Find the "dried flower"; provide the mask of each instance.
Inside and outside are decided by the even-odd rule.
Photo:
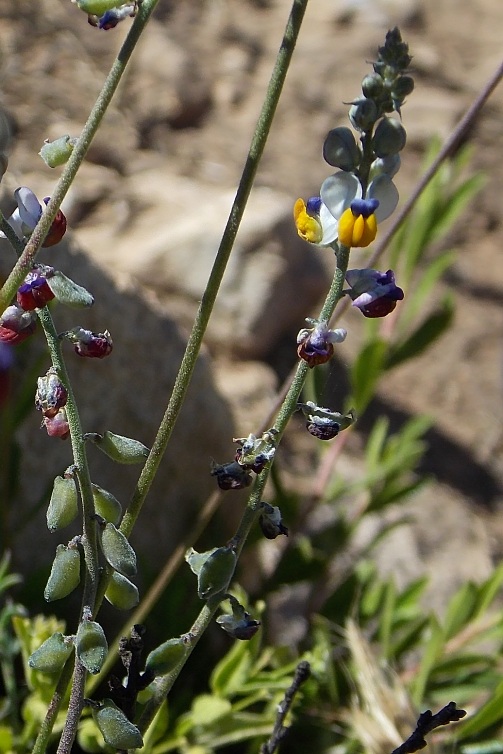
[[[67,391],[61,380],[55,367],[50,367],[47,372],[46,375],[37,379],[37,389],[35,397],[35,406],[37,410],[42,411],[45,417],[52,418],[58,413],[59,409],[65,406],[67,401]]]
[[[47,434],[51,437],[59,437],[63,440],[69,438],[70,430],[65,409],[64,407],[59,409],[55,415],[51,416],[46,416],[44,417],[42,426],[46,427]]]
[[[212,461],[211,475],[216,477],[218,485],[222,490],[234,490],[246,488],[252,483],[252,478],[249,470],[245,468],[236,461],[225,464],[217,464]]]
[[[347,428],[356,421],[353,412],[351,411],[344,415],[326,408],[318,406],[313,402],[309,401],[306,403],[299,403],[298,406],[303,412],[307,420],[306,427],[311,434],[321,440],[329,440],[334,438],[341,431]]]
[[[258,439],[254,434],[250,434],[247,438],[234,438],[233,442],[238,442],[241,446],[237,448],[235,460],[245,469],[252,471],[258,474],[262,471],[266,464],[273,459],[276,450],[275,437],[277,430],[273,428],[261,434],[263,435]]]
[[[29,311],[24,311],[18,304],[13,304],[6,309],[0,317],[0,342],[16,345],[22,342],[34,332],[36,327],[36,313]]]
[[[230,595],[225,596],[230,602],[232,610],[232,614],[224,614],[218,617],[216,621],[226,632],[234,638],[241,640],[250,640],[256,633],[260,626],[260,621],[252,619],[250,615],[234,596]]]
[[[74,345],[74,350],[79,356],[93,358],[103,358],[109,355],[113,348],[113,342],[110,333],[106,329],[104,333],[96,333],[80,327],[76,327],[71,330],[61,334],[60,337],[64,337],[71,341]]]
[[[297,352],[299,357],[306,361],[311,368],[320,364],[327,362],[333,355],[334,349],[333,344],[343,342],[347,334],[346,330],[341,328],[334,330],[330,330],[326,321],[320,321],[313,319],[307,319],[306,321],[315,326],[309,329],[302,329],[298,334],[297,339],[298,347]]]
[[[281,513],[279,507],[271,505],[265,502],[261,502],[261,513],[259,519],[259,525],[265,537],[269,539],[274,539],[280,535],[288,536],[288,529],[283,525]]]

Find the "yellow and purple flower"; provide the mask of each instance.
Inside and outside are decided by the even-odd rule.
[[[345,291],[351,298],[354,306],[360,309],[363,315],[369,318],[377,318],[385,316],[394,310],[398,301],[404,299],[404,291],[396,285],[394,272],[390,270],[384,273],[371,269],[356,269],[347,271],[346,276],[350,289]]]

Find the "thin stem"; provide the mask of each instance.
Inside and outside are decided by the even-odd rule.
[[[104,116],[125,70],[126,66],[151,14],[159,0],[144,0],[140,7],[134,22],[114,62],[69,160],[64,169],[47,206],[23,251],[0,291],[0,313],[5,310],[25,276],[31,269],[41,245],[49,230],[59,208],[71,185]]]
[[[48,745],[57,716],[60,710],[66,694],[66,691],[72,675],[73,657],[70,657],[65,664],[59,678],[45,717],[40,726],[35,744],[32,750],[32,754],[44,754]]]
[[[229,258],[269,133],[301,26],[308,0],[294,0],[281,45],[274,67],[239,185],[205,291],[202,298],[166,411],[131,500],[120,527],[125,536],[129,536],[137,519],[160,463],[174,427],[188,388],[200,349],[202,341]]]
[[[83,706],[84,691],[86,675],[86,671],[84,667],[76,657],[71,691],[67,715],[57,750],[57,754],[71,754],[72,748],[76,735],[79,721]]]

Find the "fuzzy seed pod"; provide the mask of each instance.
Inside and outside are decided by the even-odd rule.
[[[92,708],[92,715],[106,743],[107,744],[117,750],[125,750],[141,748],[143,745],[143,740],[139,730],[114,703],[111,699],[104,699],[102,706],[96,709]]]
[[[137,573],[135,552],[127,539],[112,523],[107,523],[100,533],[100,537],[101,547],[106,560],[113,569],[125,576],[133,576]]]
[[[28,659],[29,666],[33,669],[47,674],[58,673],[62,669],[66,661],[73,651],[74,647],[73,639],[70,637],[65,637],[61,632],[57,632],[42,643],[40,647],[32,653]]]
[[[47,525],[51,532],[61,529],[69,525],[78,515],[78,498],[76,485],[73,477],[65,477],[57,476],[54,481],[53,489],[46,515]]]
[[[92,442],[111,458],[117,462],[126,464],[143,463],[149,454],[148,448],[140,442],[134,439],[115,434],[109,431],[105,431],[103,435],[96,433],[87,433],[84,437]]]
[[[95,509],[96,513],[106,521],[117,525],[120,520],[122,513],[122,507],[120,503],[114,495],[93,482],[92,487]]]
[[[84,667],[92,674],[97,674],[101,669],[108,653],[108,646],[104,632],[100,624],[94,621],[85,619],[80,622],[75,641],[77,656]]]
[[[145,668],[156,676],[161,675],[165,675],[175,668],[179,661],[183,658],[187,651],[187,647],[183,638],[172,638],[160,645],[156,648],[148,655]]]
[[[129,610],[135,607],[139,602],[139,595],[138,588],[131,581],[121,574],[114,570],[105,594],[105,598],[116,608],[122,610]]]
[[[89,14],[101,16],[107,11],[117,7],[123,4],[125,0],[76,0],[78,7],[85,12]]]
[[[90,307],[94,302],[94,297],[84,288],[76,283],[57,269],[49,279],[49,285],[55,296],[58,301],[63,304],[75,308]]]
[[[71,138],[69,135],[65,135],[51,142],[47,140],[42,147],[39,154],[46,164],[48,166],[52,168],[65,164],[68,160],[72,153],[75,145],[76,140]]]
[[[52,601],[64,598],[74,590],[78,585],[80,581],[80,553],[77,547],[71,547],[60,544],[56,549],[56,554],[52,566],[50,575],[44,591],[44,596],[47,601]]]
[[[237,557],[234,549],[230,547],[221,547],[215,549],[202,565],[198,575],[198,594],[201,599],[207,599],[226,590],[234,573]]]

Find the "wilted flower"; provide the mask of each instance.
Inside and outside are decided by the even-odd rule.
[[[353,306],[359,308],[363,315],[369,318],[375,318],[384,317],[395,309],[397,301],[404,298],[404,291],[395,284],[395,278],[394,273],[391,269],[384,273],[371,269],[347,270],[346,279],[351,288],[345,292],[353,299]]]
[[[334,330],[330,330],[326,321],[318,321],[314,319],[307,319],[306,321],[315,326],[310,329],[302,329],[298,334],[297,339],[298,347],[297,352],[299,357],[306,361],[311,368],[318,365],[326,362],[333,356],[334,348],[333,344],[343,342],[347,334],[346,330],[341,328]]]
[[[29,311],[25,311],[17,304],[13,304],[6,309],[0,317],[0,342],[16,345],[22,342],[34,332],[36,327],[36,313]]]
[[[313,402],[309,401],[306,403],[299,403],[298,406],[302,411],[307,419],[306,428],[311,434],[321,440],[329,440],[334,438],[341,431],[347,428],[356,421],[353,412],[351,411],[344,415],[330,409],[318,406]]]
[[[109,355],[113,348],[113,342],[110,333],[106,329],[104,333],[95,333],[80,327],[76,327],[71,330],[61,334],[60,337],[65,337],[73,343],[75,351],[79,356],[93,358],[103,358]]]
[[[18,288],[16,301],[22,309],[26,311],[31,311],[37,308],[42,308],[51,300],[55,298],[55,295],[48,284],[47,279],[39,270],[34,270],[25,277],[25,282]]]
[[[211,475],[216,477],[218,485],[222,490],[241,489],[248,487],[252,482],[252,477],[247,468],[245,468],[236,461],[225,464],[220,464],[212,463],[211,471]]]
[[[59,409],[65,406],[67,401],[67,390],[61,381],[55,367],[50,367],[45,376],[37,378],[37,390],[35,396],[35,405],[36,409],[42,411],[45,417],[52,418],[58,413]]]
[[[281,513],[279,507],[271,505],[265,502],[261,502],[261,513],[259,517],[259,525],[265,537],[269,539],[274,539],[280,535],[288,536],[288,529],[283,525]]]
[[[274,456],[276,448],[274,437],[277,432],[274,428],[263,433],[261,437],[257,438],[254,434],[250,434],[247,438],[234,438],[233,442],[238,442],[241,446],[237,448],[235,460],[245,469],[253,471],[258,474],[262,471],[265,466]]]
[[[57,413],[53,416],[45,416],[41,425],[45,427],[47,432],[50,437],[58,437],[64,440],[69,436],[70,432],[66,411],[64,407],[59,409]]]
[[[230,593],[227,597],[231,604],[232,614],[224,614],[218,617],[216,621],[228,634],[237,639],[242,640],[250,640],[256,633],[260,626],[260,621],[252,619],[250,615],[238,601]]]
[[[22,239],[33,231],[41,217],[43,209],[39,201],[33,191],[26,187],[20,187],[14,193],[18,207],[12,214],[7,221],[19,238]],[[43,247],[47,247],[57,244],[62,238],[66,231],[67,223],[66,218],[62,211],[58,210],[56,216],[42,245]],[[49,196],[43,199],[46,205],[49,201]],[[4,234],[0,232],[0,237],[6,238]]]

